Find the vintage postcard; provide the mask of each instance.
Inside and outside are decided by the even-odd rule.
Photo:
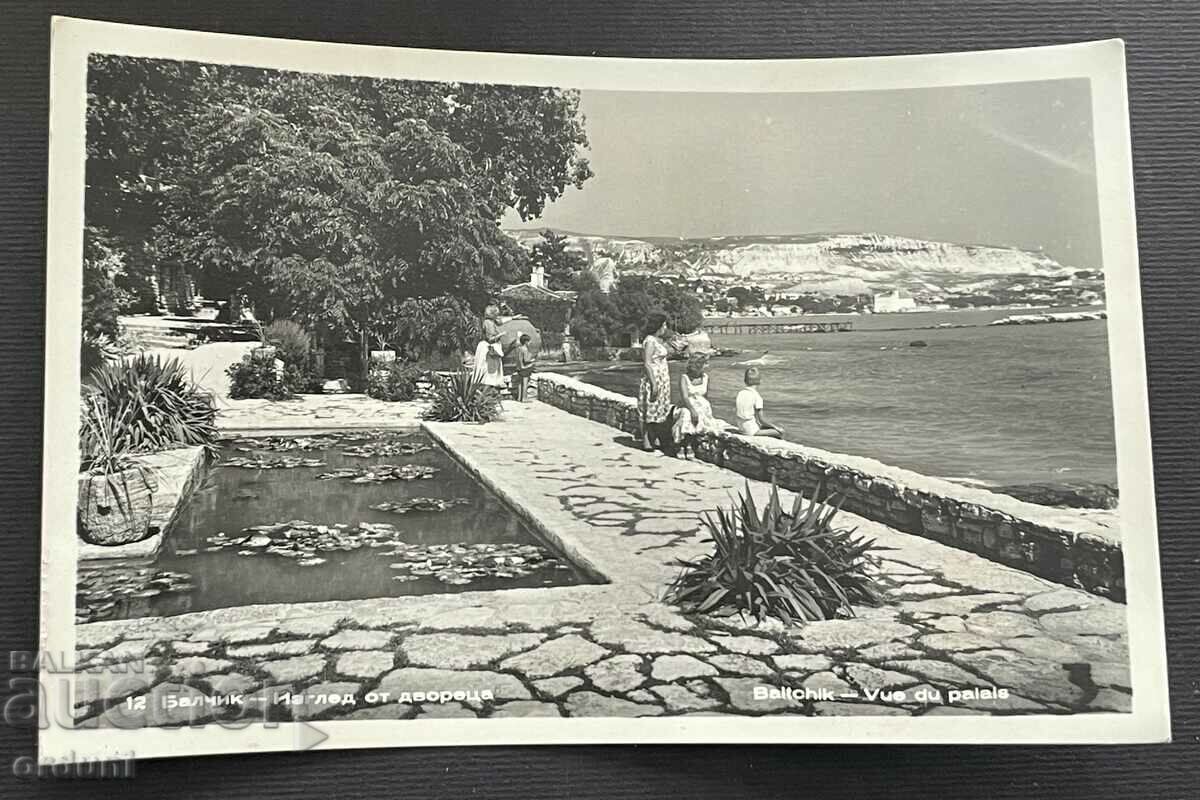
[[[1091,743],[1163,741],[1169,729],[1123,50],[1120,41],[976,53],[801,61],[669,61],[440,52],[249,38],[56,19],[53,32],[42,599],[42,762],[254,751],[508,743],[706,742]]]

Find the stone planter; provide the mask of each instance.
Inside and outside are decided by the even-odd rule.
[[[78,486],[77,527],[79,536],[88,543],[105,546],[125,545],[146,539],[155,533],[152,522],[157,481],[151,472],[142,466],[120,472],[107,474],[83,474],[79,476]]]

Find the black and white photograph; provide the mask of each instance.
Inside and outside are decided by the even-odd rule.
[[[43,752],[177,754],[290,748],[304,735],[336,748],[495,742],[781,741],[1136,742],[1168,737],[1155,521],[1122,52],[1117,41],[987,54],[724,64],[441,53],[196,34],[58,19],[54,41],[43,557],[43,640],[70,655],[70,685],[43,701],[60,724],[42,731]]]

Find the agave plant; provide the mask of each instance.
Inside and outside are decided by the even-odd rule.
[[[105,362],[90,373],[83,407],[84,419],[81,432],[81,442],[85,461],[94,460],[105,452],[129,454],[153,452],[174,446],[191,445],[213,446],[216,440],[215,409],[210,394],[196,386],[184,366],[176,359],[162,359],[157,356],[140,354],[127,360]],[[111,444],[105,444],[100,435],[111,437]]]
[[[668,588],[668,599],[693,612],[739,611],[759,619],[771,615],[791,624],[854,615],[853,606],[876,604],[880,595],[870,571],[878,561],[871,552],[876,544],[852,530],[833,526],[840,506],[821,498],[823,487],[818,487],[810,499],[798,494],[790,514],[783,510],[774,484],[767,504],[760,513],[748,485],[738,508],[721,508],[703,518],[714,546],[713,552],[696,559],[676,561],[683,571]]]
[[[496,388],[484,383],[480,374],[472,370],[463,369],[456,373],[437,376],[433,387],[431,404],[424,414],[426,419],[445,422],[491,422],[500,416],[500,397]]]

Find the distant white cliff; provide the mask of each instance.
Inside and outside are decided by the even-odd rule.
[[[613,237],[561,232],[567,236],[568,247],[618,273],[651,272],[727,282],[762,284],[778,291],[800,286],[828,293],[830,287],[855,287],[855,293],[875,293],[903,289],[924,295],[985,294],[998,289],[1020,294],[1034,304],[1051,300],[1073,287],[1084,303],[1103,299],[1102,273],[1097,269],[1064,266],[1044,253],[1001,246],[957,244],[870,233],[850,234],[771,236],[733,236],[685,239]],[[539,230],[508,231],[528,248],[540,238]]]

